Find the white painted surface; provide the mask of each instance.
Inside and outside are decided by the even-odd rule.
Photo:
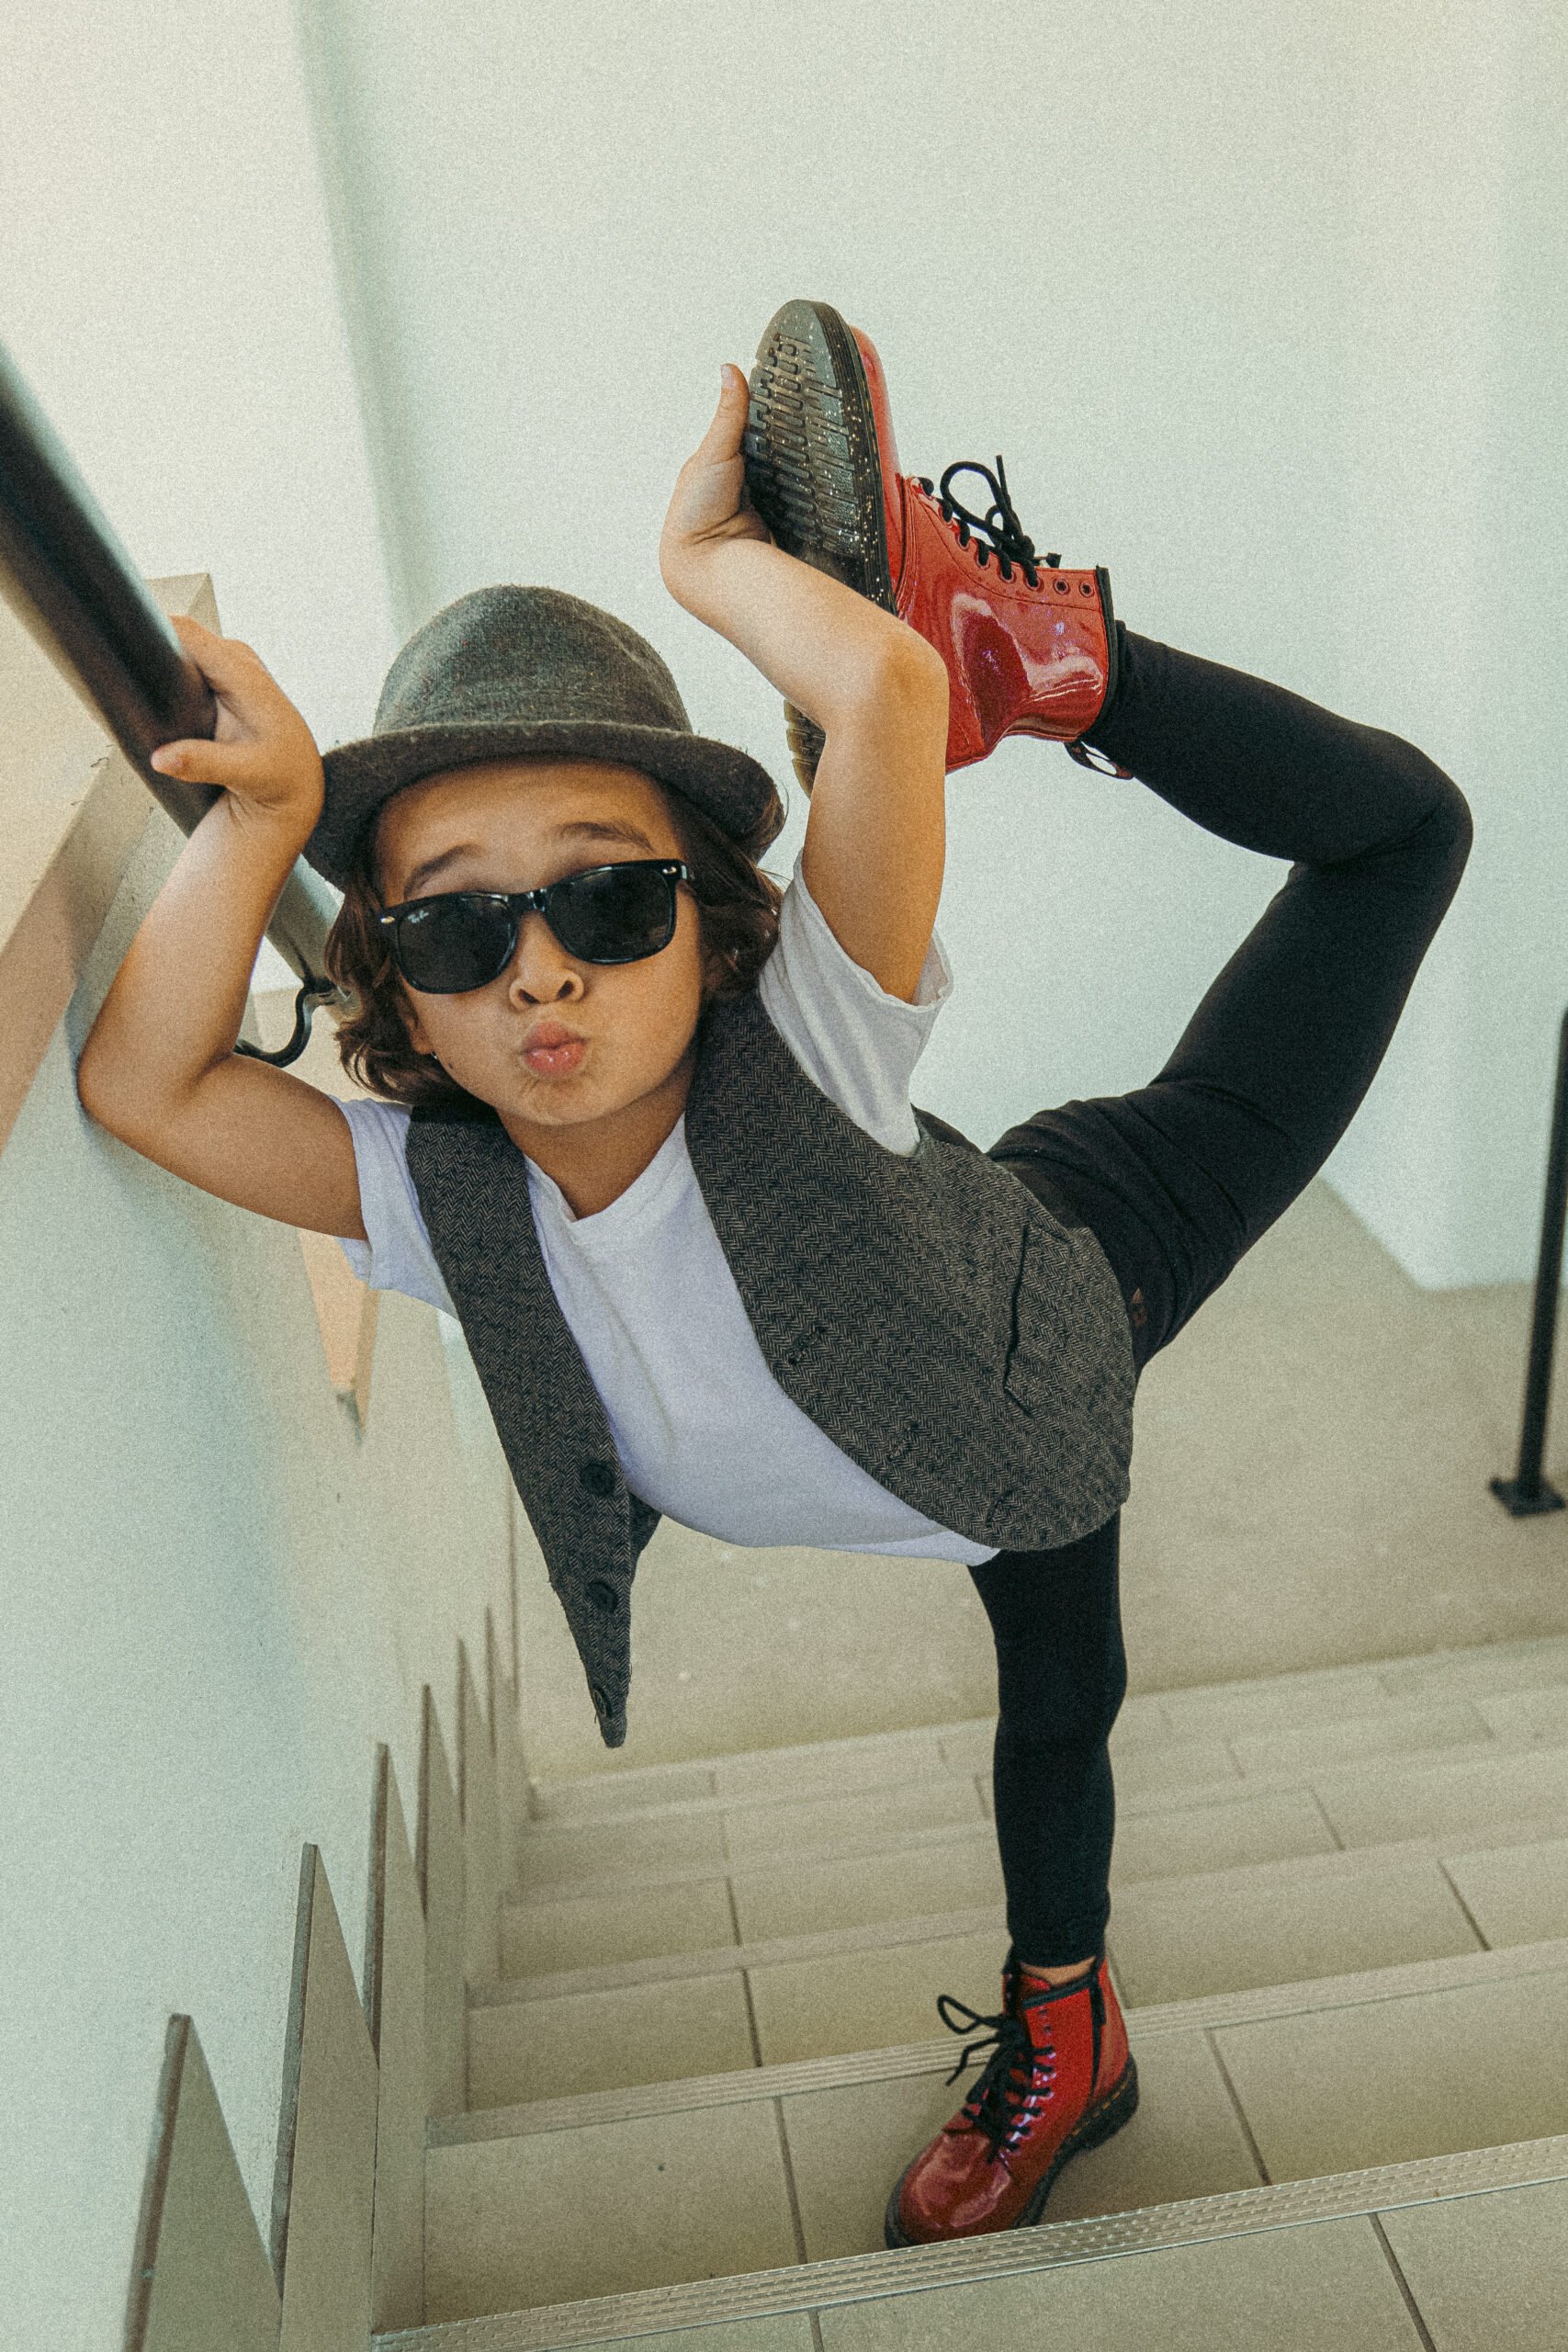
[[[269,2211],[300,1845],[320,1844],[356,1973],[363,1951],[374,1745],[386,1738],[411,1821],[416,1805],[420,1687],[430,1680],[453,1747],[457,1643],[481,1658],[487,1602],[504,1641],[509,1622],[507,1477],[468,1361],[445,1348],[434,1311],[390,1295],[381,1304],[367,1434],[333,1395],[296,1234],[188,1187],[105,1135],[78,1107],[71,1067],[105,987],[179,844],[174,827],[156,811],[97,950],[0,1159],[0,1468],[5,1657],[0,1718],[4,1903],[0,1905],[0,2055],[9,2122],[0,2163],[0,2289],[8,2341],[85,2351],[118,2340],[167,2015],[194,2015],[264,2235]]]
[[[743,743],[788,778],[776,699],[738,656],[673,606],[656,576],[655,537],[675,470],[707,419],[720,358],[746,361],[780,300],[820,294],[874,334],[887,364],[906,469],[1006,453],[1017,505],[1037,546],[1110,567],[1118,611],[1134,628],[1406,734],[1456,775],[1476,812],[1478,846],[1371,1097],[1329,1167],[1333,1182],[1419,1282],[1434,1285],[1517,1278],[1531,1270],[1557,1014],[1568,991],[1557,919],[1565,805],[1553,763],[1562,725],[1563,512],[1552,441],[1562,339],[1564,25],[1545,0],[1371,9],[1297,0],[1265,15],[1230,0],[1121,0],[1089,12],[919,0],[854,9],[802,0],[742,16],[720,2],[519,11],[502,0],[326,0],[313,53],[363,317],[356,350],[383,432],[391,571],[403,583],[403,628],[484,582],[549,580],[623,612],[671,659],[697,727]],[[1129,1088],[1154,1075],[1208,984],[1285,876],[1284,865],[1204,837],[1138,786],[1089,778],[1055,749],[1017,742],[953,781],[945,926],[959,991],[921,1072],[922,1100],[985,1142],[1041,1103]],[[798,808],[771,860],[784,872],[804,826]]]
[[[239,12],[217,0],[108,0],[94,9],[8,10],[0,28],[0,336],[133,561],[146,578],[209,571],[224,633],[253,644],[325,745],[366,731],[395,642],[358,397],[342,320],[327,216],[289,0],[261,0]],[[268,954],[258,984],[283,986],[288,968]]]

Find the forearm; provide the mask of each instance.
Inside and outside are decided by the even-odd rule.
[[[76,1073],[80,1097],[93,1117],[129,1141],[155,1129],[172,1106],[188,1098],[206,1074],[232,1053],[243,1023],[254,961],[267,922],[307,837],[296,817],[244,808],[224,793],[195,829],[132,942],[84,1047]]]
[[[906,673],[936,673],[941,662],[905,623],[847,586],[763,540],[737,537],[710,544],[686,561],[671,587],[685,608],[738,648],[784,697],[829,733],[856,720]]]

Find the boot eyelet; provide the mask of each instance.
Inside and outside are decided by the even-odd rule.
[[[1054,582],[1057,594],[1070,594],[1069,583],[1064,579],[1059,578]]]

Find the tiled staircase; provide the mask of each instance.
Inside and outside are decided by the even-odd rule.
[[[934,2247],[886,2251],[881,2219],[891,2180],[961,2098],[936,1994],[995,2010],[1006,1937],[989,1806],[990,1724],[976,1723],[536,1785],[501,1927],[502,1977],[469,1988],[467,2109],[428,2126],[424,2327],[376,2339],[411,2352],[508,2352],[657,2336],[663,2352],[735,2344],[748,2352],[854,2352],[965,2343],[1328,2352],[1539,2352],[1568,2342],[1568,1641],[1552,1640],[1133,1700],[1115,1733],[1120,1811],[1111,1951],[1144,2087],[1134,2121],[1062,2173],[1041,2227]]]

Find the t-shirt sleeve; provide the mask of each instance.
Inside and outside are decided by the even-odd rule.
[[[408,1165],[406,1145],[411,1113],[405,1108],[370,1097],[339,1102],[350,1127],[355,1156],[362,1218],[368,1239],[363,1243],[348,1237],[338,1237],[352,1271],[373,1288],[397,1291],[427,1302],[450,1316],[456,1312],[437,1266]]]
[[[759,977],[758,990],[765,1010],[796,1060],[821,1091],[885,1148],[908,1155],[917,1148],[920,1135],[908,1100],[911,1077],[940,1011],[953,991],[953,977],[940,939],[934,931],[912,1003],[891,995],[844,951],[807,888],[799,855],[782,901],[778,942]]]

